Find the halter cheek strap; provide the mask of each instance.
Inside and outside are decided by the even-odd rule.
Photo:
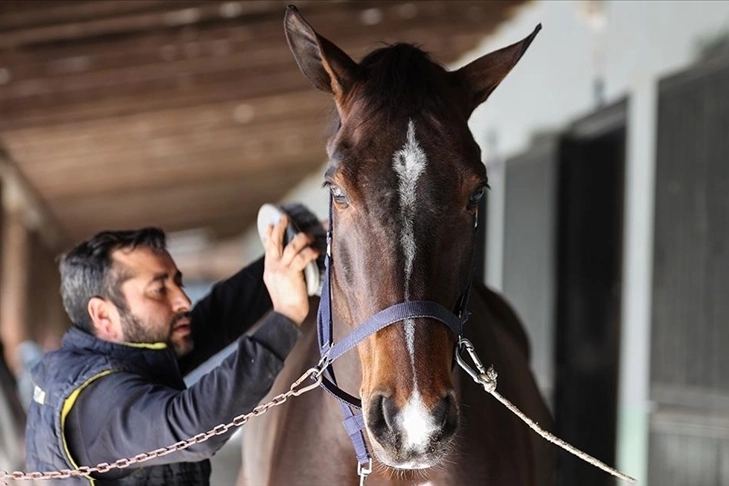
[[[333,340],[333,325],[331,311],[331,279],[332,257],[331,247],[333,227],[332,208],[332,199],[330,195],[329,210],[329,228],[327,234],[327,252],[325,258],[325,267],[320,304],[318,309],[317,322],[318,342],[322,359],[321,364],[324,370],[321,386],[328,392],[339,400],[344,416],[344,426],[353,444],[359,465],[358,470],[362,471],[371,467],[371,458],[367,448],[363,432],[365,424],[361,409],[362,405],[361,400],[346,392],[337,386],[336,378],[331,363],[369,336],[390,325],[410,319],[421,318],[435,319],[448,326],[459,339],[462,335],[463,326],[470,315],[466,309],[470,292],[473,269],[473,263],[467,286],[458,300],[456,313],[433,301],[409,301],[398,303],[376,313],[354,329],[336,344]],[[477,227],[474,225],[474,240]]]

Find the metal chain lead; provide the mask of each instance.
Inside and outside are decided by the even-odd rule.
[[[497,373],[491,366],[487,371],[476,353],[471,342],[467,339],[459,337],[456,354],[457,362],[478,384],[482,385],[484,389],[505,406],[545,440],[551,442],[588,463],[603,470],[616,477],[629,483],[636,483],[635,479],[620,472],[559,438],[543,429],[508,400],[496,391],[497,383]],[[470,367],[460,354],[461,350],[465,350],[478,370]]]
[[[277,395],[268,402],[258,406],[248,413],[237,416],[230,422],[226,424],[220,424],[206,432],[199,434],[171,445],[127,458],[119,459],[112,463],[100,463],[93,467],[83,466],[76,469],[63,469],[58,471],[40,472],[29,472],[15,471],[10,473],[6,471],[0,471],[0,480],[10,479],[18,481],[29,480],[64,479],[79,476],[84,476],[94,473],[105,473],[112,469],[121,469],[169,454],[173,452],[183,450],[191,446],[205,441],[214,436],[223,434],[234,428],[242,427],[250,418],[264,414],[271,408],[281,405],[293,396],[298,396],[319,386],[322,380],[322,373],[326,366],[323,359],[317,366],[309,369],[291,385],[287,392]],[[314,381],[309,385],[299,388],[302,383],[310,378]]]

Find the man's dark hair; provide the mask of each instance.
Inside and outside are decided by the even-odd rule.
[[[60,258],[59,267],[61,278],[60,290],[64,307],[73,324],[86,332],[94,334],[94,328],[87,309],[89,301],[95,296],[110,300],[121,310],[128,310],[126,301],[121,291],[121,284],[129,277],[119,268],[115,269],[111,256],[112,252],[119,249],[132,250],[138,247],[148,247],[158,252],[166,251],[166,237],[164,231],[155,227],[149,227],[138,230],[114,231],[104,231],[81,243]]]

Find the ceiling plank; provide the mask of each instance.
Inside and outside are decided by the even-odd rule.
[[[0,5],[0,31],[6,32],[14,30],[25,29],[41,26],[56,25],[63,23],[76,23],[85,21],[153,10],[169,10],[171,4],[163,0],[127,0],[123,1],[113,0],[75,1],[43,0],[35,0],[31,2],[24,0],[4,0]],[[176,8],[185,8],[199,4],[199,1],[175,0]]]
[[[11,71],[12,81],[0,93],[0,99],[31,98],[51,91],[61,93],[90,90],[94,87],[107,87],[125,84],[142,84],[176,77],[181,73],[216,73],[239,69],[296,69],[282,30],[269,40],[253,39],[237,42],[233,39],[221,37],[208,41],[180,41],[174,38],[163,40],[145,48],[139,56],[120,55],[117,47],[99,54],[98,60],[81,49],[72,56],[47,59],[31,64],[23,64],[28,55],[15,54],[5,66]],[[380,33],[368,32],[355,36],[350,35],[337,42],[355,58],[359,58],[370,50],[395,41],[411,42],[421,45],[438,59],[444,62],[451,61],[460,54],[443,41],[454,36],[465,36],[472,41],[484,37],[482,28],[470,29],[434,24],[432,29],[422,24],[411,24],[396,33],[389,31]]]
[[[71,235],[85,235],[108,228],[119,228],[148,225],[160,225],[166,228],[181,229],[194,220],[195,226],[206,227],[205,221],[220,218],[227,219],[237,217],[240,222],[237,229],[241,232],[254,221],[250,218],[263,203],[279,200],[285,192],[307,174],[291,170],[271,177],[232,179],[204,185],[192,184],[178,185],[164,190],[152,189],[140,189],[113,196],[101,194],[63,204],[54,204],[52,209],[58,220],[67,222],[64,228]]]
[[[282,33],[282,22],[285,10],[285,2],[266,1],[238,2],[207,0],[190,3],[185,2],[180,9],[176,1],[160,3],[167,9],[160,12],[147,12],[142,9],[130,9],[129,13],[81,21],[69,19],[66,23],[55,23],[45,26],[11,30],[0,37],[0,48],[6,48],[90,38],[97,40],[114,35],[110,40],[115,42],[120,40],[119,34],[128,34],[120,39],[141,35],[147,31],[163,34],[181,27],[205,28],[219,24],[247,27],[255,34]],[[320,33],[327,37],[342,33],[339,37],[350,37],[354,25],[361,31],[376,33],[380,36],[397,32],[409,23],[427,24],[434,19],[439,20],[438,24],[459,23],[462,27],[477,26],[484,28],[491,22],[497,22],[511,7],[522,2],[515,1],[485,2],[474,0],[461,0],[457,2],[407,1],[372,2],[343,1],[334,6],[331,2],[303,1],[296,3],[310,23],[320,29]],[[231,13],[231,4],[236,4]]]
[[[303,117],[242,125],[227,124],[213,127],[204,125],[193,129],[185,127],[167,129],[160,133],[149,133],[143,129],[134,134],[122,132],[118,135],[102,133],[98,140],[94,131],[86,132],[88,137],[71,137],[67,140],[61,137],[50,138],[33,145],[34,139],[28,136],[22,137],[2,136],[13,155],[20,157],[30,166],[38,163],[46,169],[48,156],[52,154],[61,170],[67,170],[67,161],[74,167],[86,167],[106,164],[122,158],[134,166],[135,160],[159,157],[183,156],[198,149],[212,149],[231,146],[241,148],[241,158],[246,156],[245,149],[256,150],[255,145],[283,143],[293,144],[308,145],[313,139],[323,145],[326,135],[323,125],[326,119],[323,115],[318,123],[313,123],[314,117]],[[280,153],[285,154],[289,149]]]
[[[156,224],[173,231],[207,226],[218,235],[237,235],[255,221],[255,213],[262,202],[278,201],[303,178],[322,166],[327,156],[324,149],[332,118],[331,98],[313,88],[298,69],[288,49],[282,29],[285,1],[238,2],[233,0],[139,0],[120,2],[114,0],[33,2],[0,2],[0,47],[0,120],[0,145],[5,145],[19,169],[59,222],[63,233],[76,240],[101,229]],[[312,1],[297,1],[302,12],[320,32],[358,59],[383,42],[407,41],[419,44],[441,62],[450,63],[475,46],[518,2]]]
[[[239,150],[224,150],[202,152],[202,157],[191,160],[182,167],[170,167],[157,170],[131,171],[111,171],[108,166],[102,170],[91,172],[81,172],[61,178],[49,179],[34,178],[34,187],[43,193],[51,204],[57,204],[66,200],[85,199],[98,194],[109,195],[138,188],[149,189],[157,188],[164,189],[181,184],[196,182],[200,184],[212,184],[219,180],[241,177],[258,178],[270,173],[287,172],[293,170],[303,170],[308,173],[325,163],[325,157],[318,157],[313,153],[298,153],[285,155],[267,154],[260,158],[261,164],[254,168],[250,167],[250,158],[245,165],[235,155]],[[219,156],[225,159],[223,164],[217,164],[211,168],[206,162],[207,158]],[[274,156],[276,164],[269,164]],[[267,160],[269,165],[264,165]]]
[[[175,78],[154,82],[92,87],[85,91],[75,91],[63,93],[41,91],[33,96],[0,100],[3,112],[7,115],[0,120],[0,131],[16,130],[28,127],[77,122],[171,109],[175,107],[227,102],[309,90],[313,90],[308,81],[298,72],[295,65],[268,70],[241,68],[233,68],[221,73],[178,73]],[[458,45],[473,45],[479,36],[463,34],[453,41]]]
[[[0,134],[9,143],[16,139],[19,143],[32,142],[32,152],[25,152],[30,158],[34,152],[41,152],[44,158],[49,150],[58,155],[59,144],[74,145],[89,143],[89,133],[93,133],[93,144],[101,146],[108,146],[121,138],[127,146],[130,139],[164,137],[186,131],[227,129],[234,128],[240,130],[243,135],[257,129],[266,133],[274,125],[281,123],[296,125],[304,120],[319,118],[323,120],[332,117],[333,105],[329,96],[308,87],[304,90],[247,99],[171,108],[147,113],[134,113],[127,115],[45,126],[6,130]]]

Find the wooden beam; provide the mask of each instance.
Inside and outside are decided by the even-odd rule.
[[[153,38],[134,38],[109,41],[99,40],[90,46],[78,46],[66,53],[60,47],[49,48],[47,53],[34,51],[10,52],[4,64],[11,72],[13,83],[9,83],[6,93],[15,96],[34,91],[21,83],[30,81],[34,85],[46,80],[55,87],[66,89],[70,86],[82,87],[109,79],[128,80],[146,69],[158,78],[166,77],[168,71],[177,72],[221,70],[228,66],[250,65],[263,67],[267,65],[289,63],[293,60],[287,46],[282,28],[277,21],[273,31],[261,30],[257,25],[255,34],[243,26],[243,34],[231,26],[209,31],[197,31],[191,35],[172,33],[164,35],[155,34]],[[386,42],[420,42],[427,48],[452,59],[462,53],[445,49],[435,49],[439,39],[466,34],[483,37],[490,24],[465,25],[461,22],[448,24],[438,17],[416,23],[410,22],[402,26],[390,25],[368,26],[357,32],[346,31],[331,39],[357,57]]]
[[[30,95],[47,86],[37,86],[45,81],[50,89],[84,89],[88,86],[113,82],[146,81],[163,78],[182,72],[205,71],[211,72],[224,70],[228,67],[250,66],[256,68],[283,64],[294,70],[295,65],[284,38],[283,30],[272,36],[268,32],[264,38],[248,36],[240,40],[235,32],[227,34],[220,33],[208,39],[200,40],[196,37],[190,40],[177,35],[146,42],[139,46],[139,52],[125,53],[123,40],[100,46],[97,54],[90,53],[90,48],[78,48],[64,56],[56,50],[51,51],[47,57],[34,52],[11,53],[4,66],[11,71],[12,81],[4,91],[3,97]],[[432,27],[421,24],[412,24],[400,30],[388,29],[376,32],[371,29],[358,33],[347,33],[338,43],[356,58],[387,42],[415,42],[438,55],[448,56],[451,60],[460,54],[444,47],[440,40],[455,35],[467,35],[482,39],[486,30],[480,24],[477,28],[433,23]]]
[[[0,338],[4,345],[7,363],[13,371],[19,372],[21,365],[17,351],[18,345],[30,337],[29,326],[27,320],[29,282],[31,269],[30,260],[31,232],[37,232],[43,239],[46,246],[52,250],[61,246],[63,238],[60,230],[51,216],[36,194],[5,153],[0,151],[0,179],[2,183],[2,213],[1,249],[2,265],[0,265]]]
[[[322,157],[327,134],[322,119],[318,123],[306,118],[299,123],[262,124],[245,127],[223,127],[216,129],[181,130],[153,137],[144,135],[128,137],[106,137],[106,143],[88,139],[77,146],[71,145],[60,140],[48,150],[31,145],[34,139],[27,138],[18,140],[7,136],[7,147],[18,148],[24,159],[23,169],[36,167],[52,177],[69,169],[80,168],[86,169],[98,166],[109,166],[121,161],[121,168],[149,167],[155,159],[162,160],[165,168],[171,169],[176,166],[171,158],[213,150],[231,148],[239,150],[238,159],[242,161],[248,158],[257,159],[268,154],[267,150],[269,146],[276,154],[287,155],[314,145],[321,147]],[[88,137],[95,137],[95,132],[87,132]],[[49,167],[48,161],[52,158],[54,167]],[[207,163],[215,164],[214,160]]]
[[[285,9],[283,3],[272,1],[238,2],[208,0],[197,2],[164,2],[159,5],[167,7],[160,11],[153,4],[137,9],[117,10],[116,14],[97,18],[89,17],[81,20],[70,14],[65,22],[59,21],[37,26],[28,25],[24,28],[8,29],[0,40],[0,48],[10,48],[63,41],[76,41],[91,37],[132,34],[149,31],[162,31],[187,26],[202,28],[220,23],[227,24],[234,23],[241,26],[251,25],[261,31],[273,31],[281,33],[281,23]],[[495,17],[502,17],[507,9],[520,2],[488,2],[470,1],[448,2],[413,2],[409,1],[371,2],[303,2],[296,2],[308,20],[327,37],[340,32],[351,33],[354,24],[374,31],[381,28],[387,31],[400,31],[403,24],[416,22],[422,24],[436,18],[442,23],[457,22],[464,26],[480,24]]]
[[[233,177],[256,177],[260,173],[295,170],[299,168],[312,169],[322,164],[327,159],[324,148],[325,138],[318,127],[312,129],[288,130],[277,136],[273,134],[265,138],[249,138],[249,143],[223,143],[213,140],[209,143],[187,144],[180,146],[160,146],[163,151],[158,154],[132,148],[128,151],[64,159],[53,158],[53,163],[44,167],[42,163],[22,167],[24,173],[50,202],[77,197],[82,194],[94,194],[140,187],[148,188],[156,186],[163,187],[194,181],[202,183]],[[311,144],[314,138],[318,143]]]
[[[135,36],[127,39],[99,40],[90,45],[73,47],[66,52],[60,47],[47,48],[48,56],[43,56],[37,51],[12,53],[8,67],[14,81],[5,92],[14,96],[52,89],[43,85],[43,80],[52,81],[53,89],[63,90],[75,85],[77,90],[100,82],[93,77],[96,73],[117,80],[129,80],[140,77],[139,73],[146,67],[159,78],[167,77],[165,65],[174,73],[209,70],[211,66],[268,63],[291,61],[280,24],[281,18],[271,21],[239,26],[224,24],[222,28],[207,27],[187,34],[165,32],[153,41],[145,36]],[[392,5],[378,10],[391,14],[386,19],[352,33],[353,13],[339,9],[315,11],[312,15],[319,25],[328,27],[334,40],[346,48],[368,50],[377,42],[398,40],[433,43],[449,34],[470,33],[480,36],[503,15],[504,7],[485,6],[477,2],[425,2],[421,4]],[[414,9],[413,18],[391,13],[400,12],[408,6]],[[126,73],[119,66],[133,66],[136,72]],[[486,12],[497,13],[490,18],[482,19]]]
[[[124,116],[136,113],[163,110],[175,107],[240,100],[309,89],[308,80],[287,69],[270,72],[260,72],[244,69],[230,71],[224,76],[197,74],[180,75],[177,79],[157,85],[120,85],[112,88],[106,87],[95,88],[89,92],[61,93],[56,94],[52,92],[23,99],[7,99],[0,102],[4,115],[0,120],[0,132],[41,125],[76,122],[111,117]]]
[[[221,17],[220,2],[211,1],[184,8],[168,9],[164,11],[140,11],[81,21],[71,21],[66,23],[45,25],[12,30],[0,37],[0,49],[7,49],[30,45],[64,41],[69,41],[102,35],[113,35],[126,34],[150,30],[177,27],[207,21]],[[175,5],[172,1],[167,5]]]
[[[169,1],[161,0],[96,0],[90,1],[34,0],[30,2],[26,0],[4,0],[0,5],[0,31],[7,32],[15,30],[24,30],[43,26],[76,23],[97,19],[125,15],[153,10],[169,10],[171,6]],[[199,4],[199,1],[175,0],[174,4],[176,8],[188,8]]]
[[[66,238],[58,223],[34,188],[30,185],[25,177],[18,169],[7,153],[0,146],[0,180],[2,180],[2,205],[5,212],[15,215],[22,220],[25,227],[39,233],[47,247],[51,250],[57,249],[65,242]]]
[[[93,195],[83,198],[70,199],[53,205],[53,211],[80,220],[94,214],[106,215],[110,218],[126,218],[133,219],[147,216],[162,215],[179,215],[174,218],[183,220],[188,215],[225,211],[238,212],[242,209],[236,203],[253,195],[257,197],[281,191],[286,191],[311,172],[303,169],[297,170],[293,169],[285,172],[264,174],[254,179],[245,177],[221,180],[201,185],[194,182],[177,185],[163,189],[151,188],[142,188],[117,193]]]
[[[157,81],[131,82],[122,84],[100,85],[79,91],[55,92],[50,83],[47,89],[41,87],[37,93],[30,96],[0,99],[0,105],[5,116],[0,119],[0,131],[16,130],[29,127],[78,122],[191,106],[214,103],[223,103],[314,90],[295,66],[282,66],[278,69],[260,70],[246,67],[229,69],[218,73],[178,73],[172,78]],[[479,36],[463,34],[449,41],[464,48],[475,45]]]
[[[257,138],[276,133],[277,138],[289,130],[310,129],[310,123],[323,127],[332,120],[333,104],[328,96],[310,89],[305,91],[247,100],[200,105],[191,107],[174,108],[152,112],[51,126],[9,130],[0,133],[0,138],[12,152],[22,152],[26,166],[37,160],[46,165],[50,153],[54,158],[77,157],[92,154],[99,155],[124,149],[130,149],[132,144],[150,143],[156,140],[163,140],[173,145],[180,141],[175,138],[182,136],[189,137],[181,142],[196,141],[189,138],[197,133],[207,133],[220,134],[221,138],[235,137],[240,145],[247,138]]]
[[[181,184],[165,189],[142,189],[115,194],[101,194],[52,205],[53,213],[65,223],[64,227],[70,235],[87,234],[108,227],[133,227],[152,224],[179,229],[189,229],[198,225],[205,226],[204,222],[218,218],[240,217],[255,213],[262,202],[275,201],[309,173],[291,170],[266,177],[231,179],[203,185],[193,183]],[[241,219],[240,232],[251,222]]]
[[[38,186],[46,196],[50,204],[55,205],[77,200],[82,200],[99,195],[107,195],[137,189],[164,191],[169,188],[184,184],[195,183],[202,185],[215,185],[218,181],[246,177],[256,180],[271,174],[277,174],[290,171],[313,170],[324,162],[324,158],[316,158],[310,155],[304,157],[300,154],[275,157],[275,164],[261,165],[253,170],[248,167],[241,168],[242,164],[232,156],[238,151],[232,150],[220,158],[227,164],[223,166],[207,167],[205,163],[207,157],[216,157],[216,151],[206,152],[182,168],[166,169],[153,171],[147,170],[136,175],[133,171],[116,172],[100,170],[95,172],[79,172],[68,177],[75,180],[71,183],[46,180],[40,181]],[[271,160],[271,156],[262,156],[259,161]]]
[[[26,315],[29,277],[29,237],[28,230],[24,223],[24,216],[18,212],[5,210],[3,215],[2,234],[2,264],[0,276],[0,336],[5,352],[5,360],[12,371],[18,374],[22,368],[22,364],[17,353],[18,345],[29,338]]]
[[[228,238],[234,238],[238,237],[255,223],[258,209],[261,204],[251,205],[252,210],[226,214],[217,214],[213,213],[202,216],[196,215],[185,220],[167,220],[159,218],[133,218],[110,221],[99,217],[67,228],[71,241],[78,242],[90,237],[99,231],[107,229],[140,228],[150,224],[161,227],[167,232],[174,232],[201,229],[208,231],[212,242]],[[273,199],[267,199],[263,202],[276,201]]]

